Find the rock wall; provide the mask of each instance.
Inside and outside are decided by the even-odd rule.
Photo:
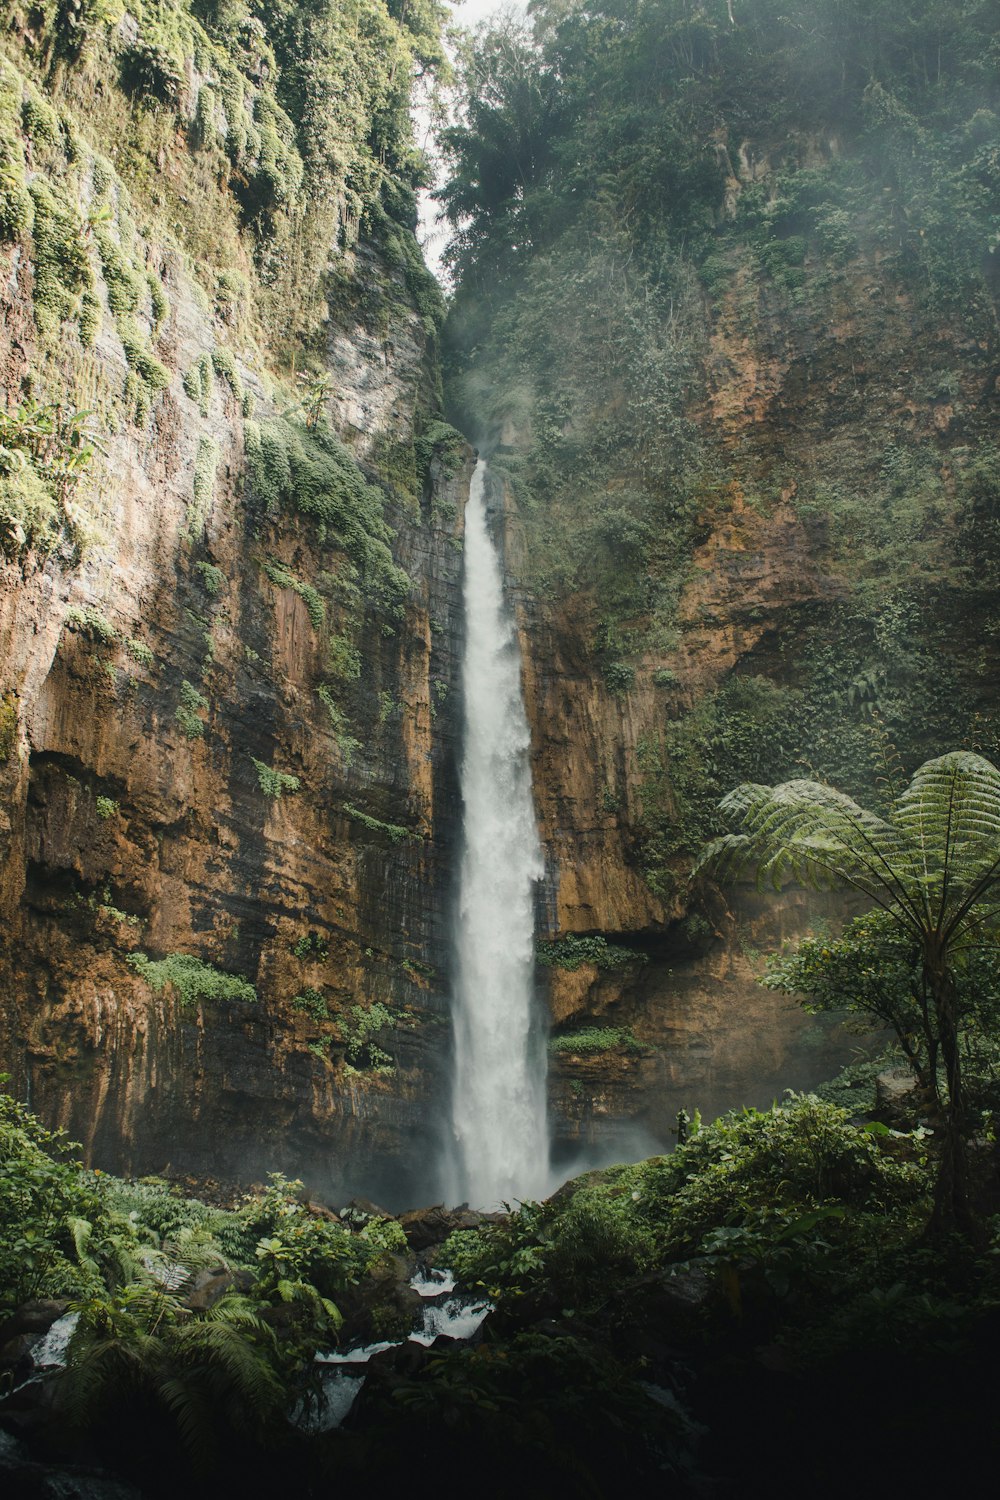
[[[362,1191],[400,1204],[429,1196],[438,1114],[426,1104],[444,1091],[452,846],[455,838],[461,528],[470,464],[453,437],[448,453],[413,448],[435,405],[434,331],[414,304],[405,273],[374,241],[341,253],[339,277],[353,288],[327,311],[319,411],[296,409],[301,392],[271,375],[250,324],[205,294],[205,275],[155,221],[127,236],[124,185],[81,144],[72,160],[53,149],[40,176],[88,199],[100,177],[113,185],[97,231],[79,231],[101,317],[89,348],[67,318],[43,327],[39,314],[39,234],[0,246],[0,371],[10,411],[34,397],[90,406],[99,448],[73,498],[86,517],[86,538],[67,523],[47,550],[9,529],[0,550],[0,694],[5,710],[0,783],[0,1069],[49,1123],[63,1125],[100,1167],[133,1173],[192,1172],[248,1180],[281,1170],[334,1197]],[[161,323],[140,300],[135,314],[164,386],[136,410],[114,284],[92,236],[107,228],[135,266],[151,268],[167,306]],[[328,460],[327,485],[344,478],[346,518],[329,520],[305,482]],[[378,466],[379,444],[409,454],[411,484],[401,486]],[[180,958],[198,959],[193,990],[168,981]],[[365,546],[389,583],[377,586],[365,574]]]

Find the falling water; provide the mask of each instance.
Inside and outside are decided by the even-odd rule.
[[[465,744],[461,781],[464,810],[464,843],[460,873],[455,1010],[455,1066],[453,1098],[456,1197],[487,1208],[506,1200],[541,1196],[547,1184],[549,1150],[545,1103],[545,1050],[533,1003],[533,894],[543,869],[533,807],[528,752],[530,740],[521,691],[519,654],[512,622],[504,604],[498,558],[487,528],[484,495],[486,464],[479,460],[472,479],[466,513],[464,598],[466,633],[464,664]]]

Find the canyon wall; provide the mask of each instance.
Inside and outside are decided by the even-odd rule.
[[[248,1181],[281,1170],[336,1198],[363,1191],[410,1202],[428,1193],[447,1053],[448,927],[455,825],[462,514],[472,463],[459,435],[440,420],[436,344],[440,298],[420,264],[406,208],[394,224],[372,199],[367,227],[339,205],[320,281],[285,298],[286,322],[277,321],[266,260],[281,234],[245,229],[226,160],[183,117],[203,114],[225,58],[178,6],[192,50],[176,116],[160,97],[115,86],[116,68],[158,37],[142,20],[96,39],[96,58],[11,27],[3,75],[6,150],[24,212],[0,245],[0,371],[7,403],[0,524],[0,698],[3,702],[0,1063],[17,1095],[82,1143],[88,1160],[116,1171],[194,1173]],[[265,120],[256,52],[237,79],[252,116]],[[91,444],[68,481],[57,465]]]

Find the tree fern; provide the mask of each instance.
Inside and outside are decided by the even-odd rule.
[[[709,844],[694,868],[697,872],[732,882],[753,868],[759,884],[769,881],[778,889],[788,879],[815,887],[851,886],[885,911],[896,929],[913,943],[932,1004],[931,1041],[940,1048],[948,1082],[947,1123],[938,1194],[938,1219],[966,1218],[962,1132],[964,1119],[959,1032],[962,1017],[954,974],[966,953],[997,945],[1000,938],[1000,772],[988,761],[972,752],[955,751],[924,763],[896,799],[886,818],[868,811],[837,790],[814,781],[796,780],[773,787],[747,783],[734,789],[719,805],[725,818],[738,829]]]

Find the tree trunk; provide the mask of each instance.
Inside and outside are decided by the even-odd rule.
[[[930,1229],[932,1237],[942,1237],[954,1231],[969,1234],[974,1232],[975,1222],[969,1201],[968,1167],[965,1139],[967,1125],[959,1046],[957,993],[952,975],[944,963],[927,963],[925,967],[925,976],[933,1003],[942,1060],[944,1064],[948,1095],[944,1111],[944,1128]]]

